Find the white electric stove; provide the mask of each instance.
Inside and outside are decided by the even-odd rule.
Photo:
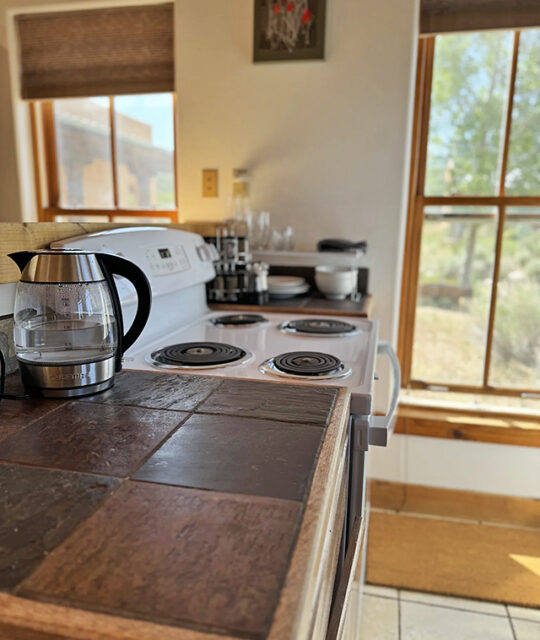
[[[257,313],[211,312],[206,303],[205,283],[214,278],[213,260],[217,257],[214,246],[205,243],[200,235],[174,229],[151,227],[136,227],[101,232],[53,243],[52,248],[77,248],[116,254],[131,260],[143,269],[150,281],[152,289],[152,307],[147,326],[138,340],[124,356],[124,367],[131,369],[273,381],[289,381],[302,384],[320,384],[345,387],[351,390],[351,415],[365,419],[371,415],[374,384],[374,370],[377,351],[390,357],[394,374],[394,391],[388,415],[381,419],[370,417],[370,439],[373,444],[385,445],[392,425],[399,386],[399,366],[393,350],[385,343],[378,343],[378,322],[352,317],[304,315],[265,312]],[[117,284],[121,301],[125,324],[129,325],[135,313],[135,296],[128,282],[120,279]]]
[[[152,307],[147,325],[137,341],[124,355],[124,368],[174,374],[215,376],[251,380],[280,381],[301,384],[346,387],[350,392],[349,448],[350,456],[348,521],[349,533],[356,517],[365,513],[365,456],[370,445],[386,446],[393,425],[400,384],[399,365],[393,349],[386,343],[378,342],[378,325],[376,321],[353,317],[282,314],[267,312],[255,313],[213,312],[207,307],[205,283],[214,278],[213,261],[218,257],[213,246],[206,244],[201,236],[178,230],[153,227],[136,227],[102,232],[53,243],[52,248],[76,248],[119,255],[136,263],[148,276],[152,290]],[[385,416],[372,416],[376,357],[380,353],[390,359],[394,382],[389,409]],[[136,297],[126,280],[117,280],[125,325],[129,326],[135,314]]]

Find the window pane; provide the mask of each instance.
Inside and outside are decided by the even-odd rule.
[[[53,218],[55,222],[63,222],[86,223],[109,223],[109,215],[57,215]]]
[[[428,144],[425,195],[494,195],[498,193],[503,126],[508,90],[513,33],[505,31],[446,35],[436,37]]]
[[[114,204],[113,190],[109,109],[108,97],[54,100],[54,112],[60,198],[60,206],[67,208],[112,208]]]
[[[430,382],[478,385],[482,383],[494,255],[496,228],[496,218],[478,219],[474,214],[480,213],[470,206],[471,218],[461,217],[457,220],[426,217],[424,222],[420,262],[419,284],[413,352],[412,378]]]
[[[173,99],[172,94],[151,94],[147,95],[121,96],[114,98],[119,206],[123,208],[144,209],[160,209],[175,210],[174,142]]]
[[[536,216],[540,217],[540,206],[507,206],[506,209],[506,214],[513,216]]]
[[[540,388],[540,220],[516,221],[507,218],[504,231],[499,282],[497,290],[497,300],[490,379],[490,383],[498,386],[531,389]]]
[[[506,179],[506,193],[514,195],[540,195],[540,189],[540,29],[522,31],[520,38],[517,75],[514,99],[507,174]]]
[[[137,216],[113,216],[112,221],[114,223],[137,224],[145,225],[148,224],[168,224],[173,221],[169,218],[159,217]]]
[[[438,218],[455,218],[463,216],[469,219],[475,217],[480,219],[487,216],[494,217],[497,215],[497,211],[496,207],[490,206],[453,205],[429,205],[424,208],[424,212],[427,218],[431,220]]]

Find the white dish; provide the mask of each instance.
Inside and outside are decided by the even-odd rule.
[[[283,299],[292,298],[296,296],[301,295],[308,292],[310,288],[309,284],[305,283],[304,285],[298,286],[295,288],[290,288],[287,290],[273,290],[269,289],[269,294],[271,298],[278,299]]]
[[[305,286],[306,282],[305,278],[290,276],[268,276],[268,286],[269,290],[274,290],[278,291],[285,290],[290,291],[288,290],[296,289],[300,287]]]

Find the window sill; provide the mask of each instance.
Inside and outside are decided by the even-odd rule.
[[[440,438],[534,447],[540,447],[540,418],[536,416],[504,412],[456,409],[446,407],[401,403],[399,407],[395,433]]]

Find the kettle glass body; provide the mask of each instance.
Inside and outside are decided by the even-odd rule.
[[[49,397],[67,397],[87,395],[108,389],[113,384],[115,373],[121,371],[123,354],[137,339],[145,327],[151,309],[151,287],[143,271],[133,263],[116,255],[70,250],[42,250],[9,254],[21,270],[21,279],[17,286],[14,313],[14,341],[22,379],[28,391]],[[121,305],[114,280],[115,275],[126,278],[134,285],[137,296],[137,310],[130,328],[124,333]]]
[[[102,282],[51,284],[18,282],[14,313],[14,332],[16,355],[19,360],[26,363],[54,365],[87,363],[100,361],[114,356],[118,345],[118,330],[110,293],[106,283]]]

